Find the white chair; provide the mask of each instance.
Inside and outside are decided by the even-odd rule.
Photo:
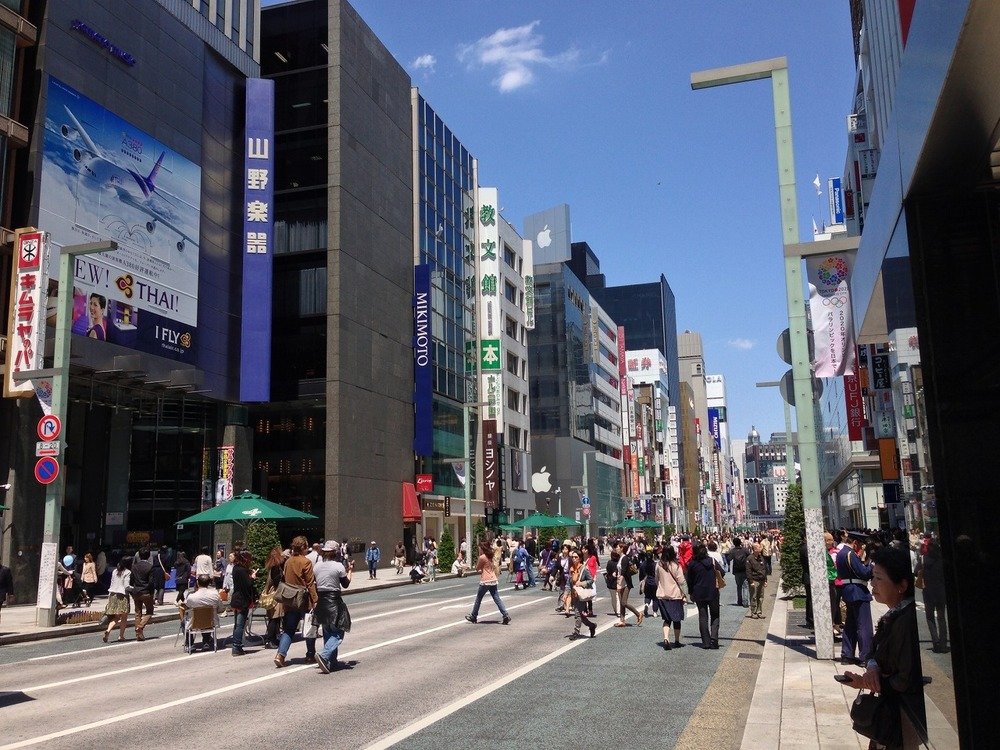
[[[217,609],[213,606],[197,606],[189,610],[189,615],[184,620],[185,651],[190,654],[193,650],[195,636],[211,632],[213,640],[213,650],[217,652],[218,648],[218,628],[216,622]]]

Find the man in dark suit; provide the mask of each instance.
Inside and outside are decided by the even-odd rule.
[[[862,557],[863,545],[869,539],[866,534],[852,531],[848,533],[847,543],[838,552],[836,558],[837,577],[843,582],[841,591],[847,610],[847,617],[842,632],[842,664],[865,664],[871,655],[873,628],[871,616],[871,606],[872,596],[868,588],[868,583],[872,577],[872,566],[864,561]]]

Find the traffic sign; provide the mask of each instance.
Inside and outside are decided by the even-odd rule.
[[[36,457],[42,457],[51,456],[58,457],[61,449],[61,442],[57,440],[53,441],[42,441],[36,442]]]
[[[584,517],[589,517],[591,514],[591,507],[588,505],[586,505],[582,507],[582,513]]]
[[[37,434],[40,440],[45,441],[52,441],[59,437],[62,427],[60,418],[53,414],[41,416],[37,425]]]
[[[53,482],[58,477],[60,469],[58,461],[52,457],[41,457],[36,463],[34,473],[36,480],[43,485],[47,485]]]
[[[584,508],[590,506],[591,502],[589,496],[585,495],[582,495],[580,499],[581,504]]]

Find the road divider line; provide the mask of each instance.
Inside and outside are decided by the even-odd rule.
[[[565,645],[546,655],[517,669],[505,676],[463,697],[379,740],[366,746],[364,750],[385,750],[467,706],[485,697],[525,675],[526,675],[591,639],[583,638]],[[603,632],[613,627],[615,623],[608,623],[598,627],[597,632]]]
[[[290,674],[297,673],[307,669],[316,669],[313,663],[280,669],[259,677],[145,708],[36,737],[1,746],[0,750],[15,750],[19,748],[29,747],[94,729],[137,718],[255,685]],[[449,628],[467,625],[465,619],[411,634],[392,639],[338,655],[342,659],[364,653]],[[517,609],[546,601],[541,598],[511,606],[508,610]],[[96,675],[86,679],[93,679],[102,675]]]
[[[351,618],[353,623],[376,619],[395,615],[448,603],[460,601],[467,599],[474,599],[477,594],[473,593],[436,602],[431,602],[399,609],[394,609],[387,612],[363,616],[356,618]],[[497,591],[509,591],[511,588],[500,589]]]
[[[102,678],[160,666],[180,661],[189,660],[210,652],[201,652],[196,654],[190,654],[150,663],[135,665],[111,671],[78,677],[56,682],[23,688],[19,690],[25,693],[41,691],[54,688]]]

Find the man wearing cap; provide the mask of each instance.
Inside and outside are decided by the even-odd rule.
[[[365,558],[368,566],[369,574],[369,578],[373,580],[377,578],[377,570],[381,555],[380,550],[375,540],[372,540],[366,552]]]
[[[342,596],[342,590],[350,586],[353,570],[353,563],[344,564],[341,558],[341,545],[334,540],[327,540],[321,548],[322,560],[314,568],[318,599],[313,615],[314,623],[322,626],[324,643],[323,647],[316,657],[316,662],[322,672],[326,673],[352,668],[353,664],[338,661],[337,652],[351,626],[350,614]]]
[[[848,532],[847,544],[838,550],[835,561],[837,576],[842,581],[841,596],[846,605],[847,617],[842,632],[842,664],[864,664],[871,655],[873,632],[871,613],[871,604],[872,596],[868,588],[868,582],[873,576],[872,566],[864,562],[861,557],[863,545],[868,537],[863,532]]]

